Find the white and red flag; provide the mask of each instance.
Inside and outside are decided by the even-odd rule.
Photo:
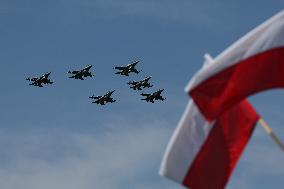
[[[221,189],[225,187],[233,170],[245,147],[255,127],[256,123],[259,119],[258,115],[250,104],[245,100],[229,109],[218,117],[215,121],[211,122],[206,119],[199,110],[197,106],[190,100],[182,117],[169,143],[160,168],[160,174],[169,178],[191,189]],[[205,67],[212,61],[207,60]]]
[[[284,10],[283,10],[259,26],[254,29],[235,43],[214,59],[213,63],[198,72],[193,78],[185,90],[192,96],[193,100],[207,120],[213,121],[220,115],[235,104],[246,98],[248,96],[267,89],[284,87]]]
[[[245,147],[250,138],[256,124],[259,119],[258,115],[253,108],[247,101],[243,101],[237,105],[223,113],[215,122],[208,122],[199,111],[192,101],[190,101],[179,124],[172,137],[169,143],[160,168],[160,174],[169,178],[191,189],[223,189],[226,185],[233,170]]]

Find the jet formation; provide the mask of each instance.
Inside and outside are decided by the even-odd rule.
[[[134,62],[125,66],[118,66],[113,69],[119,70],[121,70],[115,73],[116,74],[121,74],[119,75],[129,76],[130,72],[131,74],[132,72],[137,74],[141,72],[143,70],[139,70],[139,71],[134,67],[141,61],[134,61]]]
[[[107,103],[112,103],[117,101],[115,100],[110,96],[116,91],[110,91],[105,94],[101,96],[95,96],[93,95],[90,97],[89,98],[96,100],[91,103],[101,104],[99,105],[105,105]]]
[[[31,81],[33,83],[28,84],[31,85],[39,87],[43,87],[43,84],[53,84],[53,83],[49,78],[50,74],[52,73],[50,72],[47,73],[39,77],[26,78],[27,81]]]
[[[87,66],[80,70],[68,71],[69,74],[71,74],[73,75],[68,78],[72,78],[77,79],[83,80],[85,80],[83,79],[87,77],[91,77],[95,76],[91,73],[90,69],[92,68],[92,65],[87,65]]]
[[[142,93],[141,92],[141,96],[145,96],[146,98],[140,100],[145,100],[145,101],[154,103],[154,100],[159,100],[163,101],[167,98],[162,97],[161,94],[164,90],[165,89],[161,89],[153,93],[148,94]]]
[[[67,72],[72,75],[68,77],[70,78],[82,80],[85,80],[85,78],[94,76],[90,70],[92,67],[92,65],[88,65],[83,68],[84,69],[79,70],[69,71]],[[134,73],[138,74],[143,70],[138,70],[134,67],[141,61],[135,61],[132,63],[128,64],[125,66],[116,66],[115,69],[120,71],[115,72],[115,74],[117,74],[125,76],[129,76],[129,74],[133,72]],[[109,91],[105,94],[104,95],[96,96],[93,95],[88,98],[95,100],[91,102],[97,104],[101,105],[105,105],[108,103],[112,103],[117,101],[112,98],[112,94],[116,91],[114,89],[113,91]],[[44,84],[53,84],[54,82],[49,79],[51,72],[49,72],[39,77],[26,78],[27,81],[31,81],[32,82],[28,85],[31,85],[39,87],[43,87]],[[130,87],[131,89],[140,91],[144,89],[145,88],[150,88],[154,86],[152,85],[151,85],[149,81],[152,77],[151,76],[147,77],[146,76],[143,80],[137,81],[130,81],[127,83]],[[154,103],[157,99],[163,101],[167,98],[164,98],[161,94],[164,90],[165,89],[161,89],[152,93],[142,93],[140,94],[146,98],[140,100],[143,100]]]

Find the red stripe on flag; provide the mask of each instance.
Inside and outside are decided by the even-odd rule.
[[[192,189],[220,189],[224,188],[233,170],[245,147],[253,131],[255,125],[259,118],[258,115],[250,104],[246,101],[243,101],[227,111],[218,118],[211,131],[208,137],[190,168],[184,180],[184,185]]]
[[[228,68],[204,81],[189,92],[196,104],[204,115],[209,121],[215,120],[220,114],[235,104],[246,98],[248,96],[267,89],[284,87],[284,47],[269,50],[256,55],[242,61],[233,66]]]

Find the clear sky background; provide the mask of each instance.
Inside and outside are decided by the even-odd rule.
[[[183,188],[157,174],[163,154],[170,137],[178,122],[188,100],[188,96],[184,92],[184,87],[192,76],[202,66],[204,53],[209,53],[214,57],[236,40],[253,28],[284,8],[284,0],[250,0],[220,1],[201,0],[42,0],[0,0],[0,111],[0,189],[48,189],[52,188],[65,189],[179,189]],[[256,189],[284,189],[284,155],[260,127],[257,127],[250,143],[239,163],[227,188]],[[257,110],[279,135],[284,141],[283,91],[275,90],[256,95],[250,99]],[[153,88],[143,92],[150,92],[164,87],[167,101],[150,104],[140,100],[139,92],[130,90],[126,84],[130,80],[137,80],[152,75]],[[144,71],[137,75],[133,75],[128,78],[114,74],[113,66],[127,64],[134,59],[142,60],[138,67]],[[67,77],[67,70],[81,68],[87,64],[94,64],[95,78],[82,81],[72,80]],[[25,77],[43,74],[48,71],[52,71],[51,78],[55,81],[54,85],[41,88],[29,86]],[[101,94],[114,89],[117,102],[103,107],[91,104],[88,96]]]

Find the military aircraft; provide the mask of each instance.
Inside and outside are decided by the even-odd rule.
[[[111,91],[107,92],[105,95],[99,96],[95,96],[93,95],[90,97],[89,98],[96,100],[91,103],[101,104],[99,105],[105,105],[107,103],[112,103],[117,101],[115,100],[110,96],[116,91]]]
[[[150,84],[149,81],[152,77],[150,76],[148,77],[147,77],[144,79],[140,81],[131,81],[126,84],[131,85],[130,88],[132,88],[134,90],[142,90],[141,86],[142,87],[145,88],[149,88],[154,86]]]
[[[145,101],[154,103],[154,100],[161,100],[163,101],[167,98],[163,98],[161,95],[161,94],[164,90],[165,89],[161,89],[151,94],[147,94],[141,93],[141,95],[146,97],[145,99],[141,99],[141,100],[145,100]]]
[[[55,83],[53,82],[48,78],[51,73],[52,72],[49,72],[39,77],[27,78],[26,79],[27,81],[31,81],[33,83],[28,84],[31,85],[37,86],[39,87],[43,87],[43,84],[51,84]]]
[[[86,67],[81,70],[68,71],[69,74],[74,74],[68,78],[72,78],[77,79],[84,80],[84,77],[90,77],[94,76],[90,71],[90,70],[92,66],[93,65],[87,65]]]
[[[113,68],[119,70],[121,70],[115,73],[115,74],[126,75],[124,76],[129,76],[129,72],[130,73],[132,72],[137,74],[143,70],[139,70],[139,71],[134,67],[141,61],[134,61],[134,62],[125,66],[117,67]]]

